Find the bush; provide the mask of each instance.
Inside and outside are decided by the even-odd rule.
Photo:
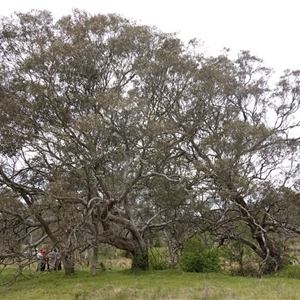
[[[277,276],[282,277],[291,278],[295,278],[299,279],[300,277],[300,265],[286,265],[283,269],[278,272]]]
[[[218,251],[213,244],[205,244],[198,238],[190,238],[185,244],[180,259],[180,263],[182,270],[189,272],[199,272],[220,271],[220,263]]]

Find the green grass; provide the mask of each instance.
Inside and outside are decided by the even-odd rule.
[[[75,275],[67,277],[63,272],[43,273],[38,276],[28,279],[22,277],[13,285],[0,286],[0,299],[5,300],[28,299],[32,300],[36,299],[40,300],[44,299],[63,300],[75,299],[79,300],[88,299],[117,299],[121,300],[130,299],[218,299],[222,300],[231,299],[253,299],[272,300],[299,299],[300,291],[299,279],[277,276],[261,278],[253,278],[235,277],[218,273],[185,273],[179,270],[172,270],[152,271],[133,273],[128,270],[109,270],[104,272],[100,272],[95,276],[91,276],[88,269],[82,269],[77,271]],[[4,277],[7,271],[0,275],[0,282],[3,282]]]

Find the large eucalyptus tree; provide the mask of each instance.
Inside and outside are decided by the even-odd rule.
[[[20,202],[24,202],[31,212],[30,217],[35,226],[39,225],[52,244],[60,248],[67,274],[75,272],[72,257],[75,249],[83,251],[87,246],[95,249],[91,273],[95,273],[99,243],[107,243],[131,253],[133,258],[132,268],[148,269],[147,244],[145,236],[148,230],[160,229],[173,220],[160,217],[166,209],[171,218],[175,209],[155,203],[154,178],[160,183],[169,182],[180,186],[180,173],[169,163],[172,159],[173,129],[164,118],[164,114],[185,88],[197,63],[188,55],[181,42],[174,35],[164,34],[153,28],[138,25],[116,15],[92,15],[76,10],[72,14],[54,22],[50,13],[45,11],[33,11],[27,14],[19,13],[10,18],[1,20],[1,103],[1,183],[16,194]],[[29,220],[24,215],[19,219],[28,224]]]
[[[195,40],[185,45],[174,35],[162,33],[155,28],[140,25],[116,15],[92,15],[77,10],[55,22],[48,11],[32,11],[26,14],[18,13],[9,18],[1,18],[0,45],[0,156],[0,219],[3,229],[1,236],[9,238],[13,232],[7,230],[10,222],[28,247],[34,247],[47,240],[60,249],[67,275],[74,272],[73,254],[75,250],[93,249],[92,274],[96,272],[98,248],[101,243],[107,243],[131,253],[133,258],[132,268],[148,269],[148,240],[155,230],[165,234],[176,250],[181,248],[186,237],[201,231],[208,231],[219,239],[221,245],[228,241],[239,241],[250,247],[261,259],[261,270],[274,271],[282,266],[282,233],[299,232],[296,214],[299,208],[297,200],[298,181],[299,72],[286,72],[275,88],[268,85],[270,70],[264,67],[261,60],[244,51],[234,60],[227,51],[216,57],[204,57]],[[19,246],[0,248],[2,258],[18,249],[20,255]],[[287,203],[285,199],[293,197],[293,214],[286,214]],[[248,232],[239,232],[240,222]]]

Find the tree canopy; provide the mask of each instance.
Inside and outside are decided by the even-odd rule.
[[[49,11],[32,11],[26,14],[17,13],[9,18],[1,18],[0,26],[0,224],[2,243],[0,257],[3,261],[10,257],[20,256],[25,250],[38,247],[46,241],[60,250],[67,275],[74,272],[74,252],[93,248],[92,274],[96,272],[99,244],[106,243],[129,252],[133,259],[132,268],[148,269],[148,248],[154,236],[164,236],[167,240],[171,258],[182,248],[184,240],[197,232],[209,232],[221,246],[226,242],[238,241],[250,247],[261,259],[261,272],[273,272],[282,267],[285,242],[300,232],[298,216],[299,208],[299,138],[300,72],[287,70],[275,85],[270,84],[272,70],[263,66],[263,61],[247,51],[241,51],[235,59],[227,48],[216,57],[207,56],[196,39],[185,44],[174,34],[164,33],[153,27],[140,25],[117,15],[91,15],[83,11],[75,10],[70,14],[55,21]],[[239,230],[242,222],[245,230]]]

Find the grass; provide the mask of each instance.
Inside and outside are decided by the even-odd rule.
[[[218,299],[222,300],[236,299],[240,300],[247,299],[279,300],[291,299],[299,299],[300,291],[299,279],[276,276],[261,278],[262,279],[255,278],[235,277],[218,273],[185,273],[179,270],[172,270],[152,271],[132,273],[130,270],[117,270],[117,269],[100,272],[95,276],[91,276],[88,269],[80,269],[72,276],[66,277],[63,272],[43,273],[28,279],[21,277],[14,285],[0,285],[0,299],[5,300],[28,299],[32,300],[37,299],[57,300],[61,299],[66,300],[72,299],[79,300],[114,299],[118,300],[133,299],[147,300],[156,299]],[[0,275],[0,282],[3,282],[1,277],[7,276],[7,271]]]

